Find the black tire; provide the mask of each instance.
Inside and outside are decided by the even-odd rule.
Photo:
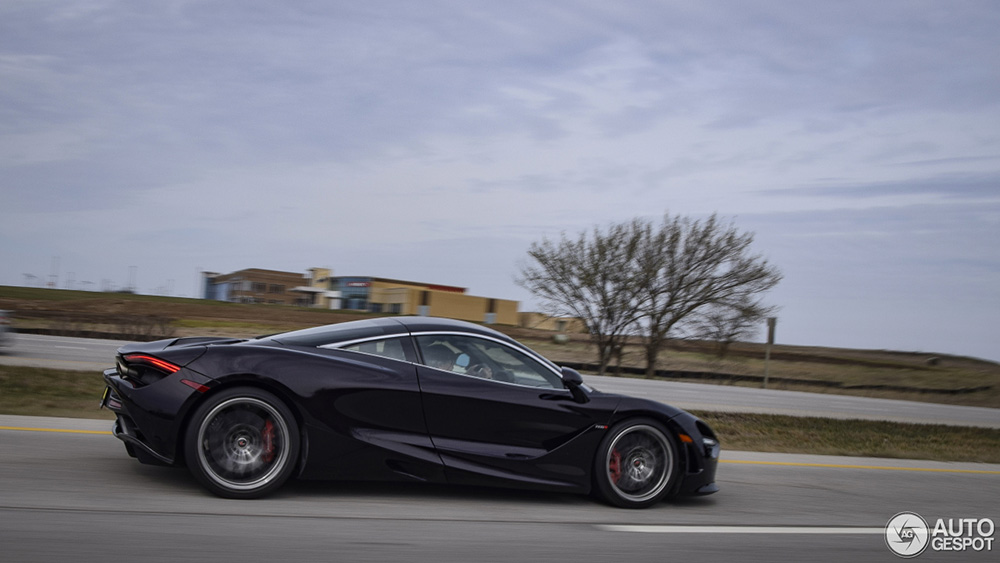
[[[673,436],[662,424],[650,419],[632,419],[619,423],[611,429],[602,441],[596,455],[594,469],[596,491],[602,499],[613,505],[625,508],[645,508],[660,501],[672,493],[680,473],[678,450]]]
[[[261,497],[280,487],[291,475],[297,462],[300,445],[300,433],[294,417],[286,405],[271,393],[255,388],[242,387],[225,390],[211,397],[196,409],[190,420],[185,433],[184,452],[188,468],[198,481],[216,495],[227,498],[247,499]]]

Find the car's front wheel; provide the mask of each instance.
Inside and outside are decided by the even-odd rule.
[[[660,423],[649,419],[635,419],[622,422],[612,428],[602,441],[595,460],[595,470],[596,490],[603,499],[614,505],[627,508],[644,508],[657,503],[671,492],[678,476],[678,454],[673,437]]]
[[[286,405],[271,393],[255,388],[234,388],[222,391],[197,408],[187,427],[184,446],[186,462],[193,475],[213,493],[226,498],[254,498],[262,496],[278,488],[290,477],[297,460],[300,444],[300,436],[294,417]]]

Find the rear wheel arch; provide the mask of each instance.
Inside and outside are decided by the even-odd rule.
[[[184,443],[188,428],[195,413],[200,406],[207,401],[212,399],[215,395],[235,387],[255,388],[275,395],[293,413],[300,434],[304,434],[303,430],[305,422],[303,414],[300,409],[291,398],[292,394],[286,389],[280,386],[269,385],[257,376],[248,374],[229,378],[200,395],[195,402],[188,406],[182,417],[183,422],[178,427],[177,445],[176,449],[178,453],[178,463],[183,463],[185,459],[183,454],[185,447]]]
[[[303,430],[302,415],[286,395],[271,387],[244,380],[234,380],[211,390],[190,408],[180,431],[178,451],[183,453],[178,462],[185,464],[198,480],[215,494],[229,498],[255,498],[271,492],[296,473],[307,447]],[[198,446],[200,434],[203,445],[207,440],[215,444],[226,443],[229,453],[247,460],[256,455],[268,466],[280,463],[280,468],[263,467],[259,486],[254,480],[235,473],[226,473],[226,468],[219,465],[220,461],[204,453],[205,448]],[[253,422],[246,425],[250,430],[235,438],[218,430],[219,424],[210,425],[209,418],[222,419],[222,425],[236,426],[232,412],[240,409],[246,410],[251,414],[244,414]],[[277,445],[277,462],[268,458],[272,453],[271,438]],[[237,444],[247,449],[234,454]],[[273,425],[265,431],[261,431],[260,424]],[[235,463],[231,455],[224,463]]]

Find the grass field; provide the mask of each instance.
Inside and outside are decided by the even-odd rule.
[[[735,450],[914,459],[1000,463],[1000,430],[979,428],[899,423],[883,421],[850,420],[741,413],[723,413],[696,411],[695,414],[710,424],[726,448]]]
[[[104,419],[113,420],[114,416],[110,411],[99,409],[99,403],[105,386],[101,374],[97,373],[0,365],[0,414]]]

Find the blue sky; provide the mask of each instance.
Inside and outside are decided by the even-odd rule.
[[[770,300],[779,307],[778,340],[784,343],[947,352],[1000,360],[1000,65],[1000,7],[994,1],[774,2],[373,2],[79,1],[8,0],[0,4],[0,284],[28,284],[57,277],[59,286],[127,285],[132,269],[140,291],[193,296],[200,269],[227,272],[251,266],[300,272],[318,265],[341,275],[370,275],[466,286],[475,294],[533,302],[512,280],[531,242],[639,216],[655,219],[667,212],[701,217],[716,212],[757,235],[754,247],[786,274]]]

